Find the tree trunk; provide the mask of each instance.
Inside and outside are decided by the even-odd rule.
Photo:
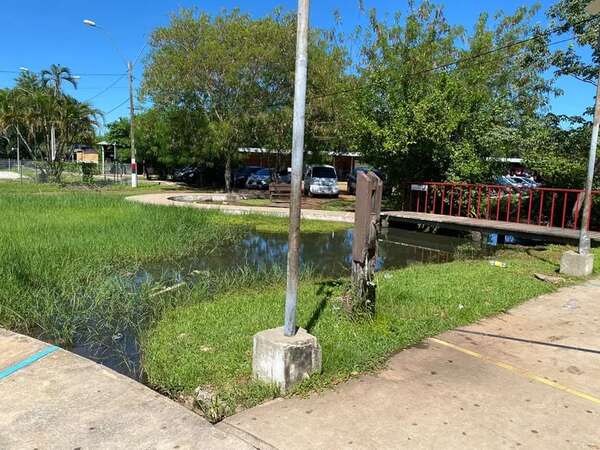
[[[231,185],[231,156],[227,153],[225,164],[225,189],[227,193],[231,193],[232,190]]]

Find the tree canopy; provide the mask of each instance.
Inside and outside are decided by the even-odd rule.
[[[487,14],[481,14],[472,33],[449,24],[441,9],[426,1],[411,9],[406,17],[397,16],[390,22],[378,20],[375,10],[371,12],[370,34],[363,45],[364,64],[360,69],[360,86],[351,96],[352,138],[356,151],[363,151],[370,162],[385,169],[396,181],[414,179],[488,181],[498,157],[516,156],[525,145],[538,145],[528,140],[530,122],[537,120],[547,105],[548,95],[553,90],[552,81],[544,78],[542,72],[548,68],[549,53],[544,38],[520,45],[510,46],[538,30],[528,23],[535,10],[521,8],[512,15],[498,15],[492,25]],[[500,46],[506,49],[500,52],[491,52]]]
[[[225,184],[229,188],[231,166],[238,155],[238,148],[248,146],[268,146],[274,149],[288,148],[291,137],[291,115],[295,53],[295,16],[276,12],[263,18],[255,19],[236,10],[212,16],[185,8],[173,17],[169,26],[156,29],[150,38],[151,50],[145,70],[142,92],[156,108],[178,116],[179,120],[197,120],[201,117],[205,124],[201,147],[204,153],[223,160],[225,167]],[[313,30],[310,39],[309,93],[323,91],[344,81],[346,62],[344,50],[336,46],[320,30]],[[313,102],[308,109],[308,142],[316,142],[331,114],[331,101]],[[186,113],[193,117],[183,117]]]
[[[53,66],[49,71],[43,71],[40,76],[26,71],[19,76],[13,88],[0,90],[0,134],[8,142],[14,142],[18,139],[22,145],[24,153],[37,162],[44,176],[49,176],[60,182],[64,162],[75,144],[94,144],[95,128],[100,112],[87,103],[81,102],[62,92],[61,83],[66,80],[76,84],[69,69],[59,66]],[[51,153],[51,129],[54,129],[56,148],[56,152],[53,159]]]
[[[544,29],[534,21],[540,9],[521,7],[510,13],[482,13],[473,25],[456,26],[449,23],[442,8],[428,0],[410,1],[407,13],[382,17],[374,10],[368,12],[369,26],[355,34],[355,43],[331,30],[312,29],[310,36],[305,148],[313,153],[353,151],[362,154],[361,161],[382,169],[396,187],[409,180],[442,180],[489,182],[508,169],[498,162],[507,157],[519,157],[549,185],[580,187],[584,176],[590,128],[589,109],[574,118],[551,113],[551,97],[562,94],[555,84],[559,77],[572,76],[584,83],[595,84],[600,62],[597,48],[598,20],[588,18],[584,10],[589,0],[559,0],[545,12],[551,23]],[[150,107],[138,117],[141,131],[136,133],[142,157],[165,170],[177,165],[203,161],[217,161],[226,168],[225,181],[229,182],[231,168],[236,162],[239,147],[259,147],[274,150],[290,148],[291,134],[296,17],[278,10],[258,19],[234,10],[212,16],[194,9],[181,9],[166,26],[155,29],[150,39],[150,53],[146,60],[141,95]],[[549,44],[560,33],[576,36],[573,45],[556,47]],[[127,120],[114,124],[115,132],[128,126]],[[592,46],[592,58],[580,50]],[[353,49],[357,43],[360,50],[358,59]]]

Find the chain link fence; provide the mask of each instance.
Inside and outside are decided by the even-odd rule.
[[[93,182],[100,183],[129,184],[131,181],[131,167],[129,163],[124,163],[108,161],[103,162],[97,164],[93,163],[83,163],[72,161],[68,161],[64,163],[64,169],[61,176],[61,182],[66,183],[88,183]],[[35,183],[48,182],[47,170],[45,170],[46,164],[43,162],[24,159],[19,160],[15,159],[5,158],[0,160],[0,180],[8,180]]]

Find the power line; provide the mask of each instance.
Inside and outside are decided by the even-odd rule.
[[[103,114],[107,115],[110,114],[118,109],[124,105],[128,102],[129,102],[129,97],[110,110],[107,112]]]
[[[573,36],[568,38],[556,41],[550,42],[548,45],[550,46],[557,45],[577,39],[577,36]],[[344,125],[343,123],[336,120],[324,120],[326,121],[322,121],[318,122],[318,125]],[[360,88],[361,89],[365,89],[365,85]],[[359,87],[356,89],[353,90],[359,90]],[[315,98],[319,98],[318,95],[317,97],[313,97]],[[339,94],[342,91],[338,91]],[[316,139],[320,139],[318,136]]]
[[[451,62],[413,73],[412,76],[416,76],[444,69],[467,62],[479,59],[535,40],[540,39],[565,30],[565,25],[561,25],[536,34],[527,38],[467,57],[457,59]],[[393,80],[386,81],[372,82],[366,85],[322,94],[310,97],[309,99],[319,99],[362,90],[374,84],[379,85],[392,83]],[[599,16],[592,16],[580,21],[570,24],[571,28],[600,18]],[[283,106],[289,106],[289,101],[281,101],[266,105],[266,109]],[[120,76],[119,81],[123,78],[125,74],[81,74],[81,76],[112,76],[116,75]],[[576,39],[576,36],[565,39],[549,43],[548,46],[556,45]],[[126,100],[104,114],[110,114],[125,104],[129,99]],[[92,98],[99,96],[114,86],[115,82],[108,87],[103,91]],[[135,61],[137,61],[145,49],[145,44]],[[258,110],[258,107],[250,107],[249,110]],[[4,70],[0,72],[9,72]]]
[[[128,73],[123,73],[120,77],[114,80],[113,82],[98,93],[83,101],[88,102],[102,95],[109,90],[116,86],[116,84],[120,82],[127,74]]]
[[[524,44],[553,34],[565,30],[565,25],[552,28],[545,31],[521,40],[470,56],[458,59],[448,63],[419,71],[411,74],[411,76],[416,76],[421,75],[439,70],[446,69],[462,63],[471,61]],[[317,99],[335,96],[342,94],[354,92],[365,89],[371,85],[386,85],[396,81],[394,80],[372,82],[361,86],[339,90],[314,96],[311,98]],[[600,17],[596,15],[580,21],[571,24],[572,27],[584,24]],[[577,37],[573,37],[548,44],[555,45],[575,39]]]
[[[117,77],[122,75],[122,73],[76,73],[75,76],[92,77]],[[9,70],[0,70],[0,73],[15,74],[19,74],[25,72],[27,72],[38,73],[34,71],[29,71]]]

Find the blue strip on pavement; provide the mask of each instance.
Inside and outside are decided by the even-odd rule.
[[[21,369],[22,369],[32,364],[46,356],[54,352],[60,348],[55,346],[51,345],[46,347],[38,352],[23,360],[5,369],[0,371],[0,380],[9,376]]]

